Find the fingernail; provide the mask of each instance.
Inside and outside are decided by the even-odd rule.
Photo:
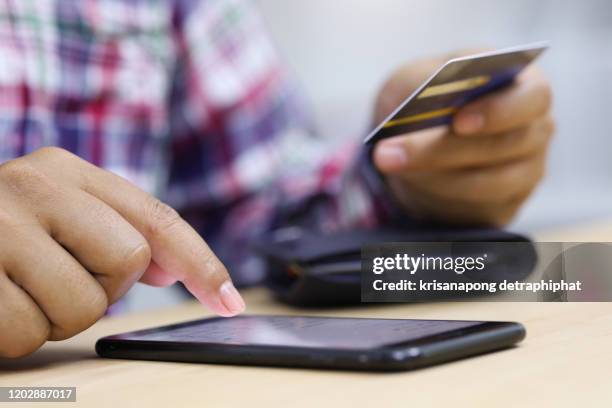
[[[377,153],[377,161],[382,168],[383,165],[385,169],[399,169],[403,167],[407,164],[408,160],[405,150],[403,146],[399,144],[386,143],[379,146]]]
[[[484,115],[480,113],[476,112],[465,112],[459,114],[456,119],[455,123],[455,127],[458,132],[468,134],[475,133],[479,131],[484,127],[485,121]]]
[[[239,314],[245,310],[245,303],[242,297],[234,286],[232,282],[228,280],[229,281],[224,282],[219,289],[220,296],[223,304],[232,314]]]

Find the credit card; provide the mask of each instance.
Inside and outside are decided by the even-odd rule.
[[[509,85],[523,69],[549,47],[544,41],[449,60],[407,98],[383,121],[366,137],[364,143],[373,143],[382,139],[414,131],[451,123],[453,115],[459,108],[479,97]]]

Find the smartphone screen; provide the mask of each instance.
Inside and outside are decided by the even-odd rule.
[[[469,321],[418,320],[350,318],[338,318],[283,316],[240,316],[231,318],[210,319],[186,324],[116,336],[123,340],[133,340],[184,343],[210,343],[230,345],[248,345],[277,346],[334,349],[368,349],[422,338],[459,329],[480,325],[485,322]]]

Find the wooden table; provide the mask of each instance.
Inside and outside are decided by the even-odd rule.
[[[109,334],[202,317],[207,313],[199,304],[189,303],[178,307],[104,319],[85,332],[67,341],[48,344],[32,356],[14,361],[0,360],[0,386],[77,386],[77,404],[64,403],[65,406],[109,407],[160,407],[285,406],[289,407],[348,406],[464,406],[468,407],[527,406],[612,406],[612,303],[451,303],[380,306],[308,311],[292,309],[274,302],[264,289],[256,289],[245,292],[249,313],[298,314],[374,317],[493,320],[516,320],[525,324],[528,334],[526,340],[516,348],[416,371],[400,373],[359,373],[296,369],[207,365],[161,362],[106,360],[97,358],[93,349],[96,339]],[[542,239],[584,239],[588,236],[543,234]],[[600,241],[606,235],[612,238],[612,222],[606,229],[599,223]]]

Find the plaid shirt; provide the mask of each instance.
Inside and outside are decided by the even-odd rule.
[[[264,231],[296,223],[324,231],[377,224],[386,213],[373,199],[372,187],[360,173],[366,166],[356,165],[357,146],[331,146],[314,136],[306,112],[253,5],[247,0],[0,0],[0,163],[52,144],[71,151],[92,163],[123,176],[176,207],[201,234],[230,269],[239,284],[252,284],[261,278],[262,269],[250,252],[248,243]]]

